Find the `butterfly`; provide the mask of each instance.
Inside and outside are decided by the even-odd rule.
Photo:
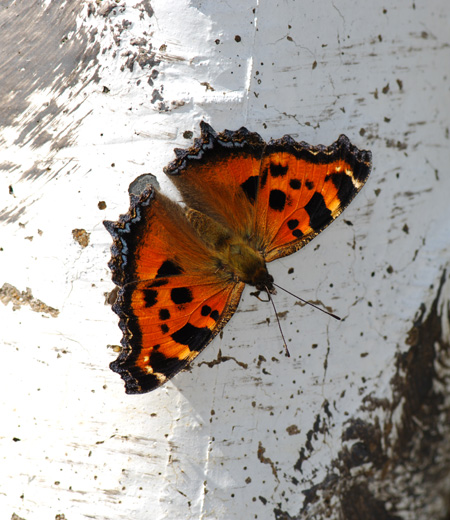
[[[137,195],[131,194],[130,210],[116,222],[105,221],[104,225],[113,238],[110,265],[113,282],[120,288],[112,310],[120,317],[119,325],[123,333],[121,354],[109,367],[123,378],[127,394],[138,394],[154,390],[190,364],[222,329],[236,311],[245,283],[269,295],[275,292],[274,281],[267,269],[267,263],[290,254],[303,247],[339,216],[366,182],[371,169],[371,152],[358,150],[343,134],[330,146],[313,146],[286,136],[266,143],[259,134],[243,129],[216,133],[210,125],[201,121],[201,135],[188,150],[175,149],[176,159],[163,170],[174,183],[185,203],[182,207],[149,184]]]

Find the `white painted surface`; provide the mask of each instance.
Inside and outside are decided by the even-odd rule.
[[[6,282],[61,311],[56,318],[24,306],[0,305],[2,332],[0,518],[10,519],[13,513],[29,520],[65,515],[67,519],[213,519],[274,518],[274,507],[298,516],[304,497],[301,492],[322,480],[340,448],[343,423],[358,412],[365,396],[389,397],[394,355],[400,350],[421,303],[430,303],[442,267],[448,265],[450,208],[448,65],[450,61],[447,2],[438,0],[416,5],[406,0],[387,7],[378,0],[358,8],[350,0],[293,2],[154,0],[152,17],[138,4],[123,2],[106,17],[87,13],[87,4],[77,18],[78,30],[93,33],[90,49],[97,43],[106,51],[98,55],[97,83],[91,81],[96,64],[65,90],[39,89],[26,99],[27,109],[1,129],[0,163],[6,168],[1,177],[0,287]],[[244,125],[268,139],[286,134],[313,143],[329,144],[343,132],[358,146],[373,150],[374,168],[370,181],[344,215],[303,251],[269,265],[276,281],[308,299],[328,305],[345,320],[339,324],[279,293],[275,299],[279,313],[288,312],[282,323],[292,357],[286,360],[270,306],[257,301],[247,289],[235,317],[188,372],[181,374],[160,390],[141,396],[126,396],[120,379],[107,366],[117,355],[106,346],[121,341],[116,317],[103,300],[112,287],[108,267],[110,239],[101,222],[128,210],[127,185],[140,173],[153,172],[169,195],[176,196],[161,170],[173,157],[173,148],[191,145],[182,132],[191,129],[196,137],[201,118],[218,130]],[[145,33],[159,61],[153,87],[148,84],[149,69],[120,70],[133,43]],[[294,468],[318,415],[322,432],[314,435],[301,472]],[[53,101],[70,111],[54,113],[28,130],[44,104]],[[90,232],[90,244],[84,249],[71,238],[75,227]],[[133,23],[121,32],[119,48],[112,39],[125,19]],[[70,131],[70,141],[57,150],[51,145]],[[208,367],[220,352],[234,359]],[[40,175],[22,175],[33,167],[43,171]],[[103,212],[96,205],[103,199],[108,207]],[[58,78],[58,66],[46,72]],[[10,22],[26,27],[24,18]],[[155,89],[163,98],[153,103]],[[26,78],[28,67],[18,60]],[[331,416],[323,410],[327,400]]]

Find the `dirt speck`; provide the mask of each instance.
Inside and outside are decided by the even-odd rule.
[[[89,245],[90,235],[86,230],[82,229],[74,229],[73,231],[72,229],[72,234],[75,241],[83,248],[87,247]]]

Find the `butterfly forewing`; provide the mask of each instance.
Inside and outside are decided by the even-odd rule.
[[[289,254],[301,248],[335,219],[359,191],[367,178],[370,170],[370,152],[360,152],[353,147],[345,136],[341,136],[331,147],[320,146],[315,147],[302,143],[297,143],[288,137],[269,143],[265,151],[262,162],[255,220],[255,233],[266,260],[270,261]]]
[[[234,233],[243,236],[248,236],[252,228],[255,211],[255,203],[258,187],[261,158],[265,144],[259,135],[243,129],[233,132],[226,131],[217,135],[209,125],[201,123],[202,136],[190,150],[178,152],[178,158],[164,170],[176,185],[188,206],[215,219]]]
[[[244,284],[234,282],[218,273],[214,258],[210,251],[199,238],[185,217],[181,208],[156,191],[149,189],[138,198],[133,197],[130,212],[117,223],[105,223],[114,239],[113,256],[110,264],[114,280],[121,288],[113,308],[120,318],[120,325],[123,332],[122,344],[124,348],[118,359],[111,364],[111,368],[122,375],[128,393],[139,393],[153,390],[187,365],[211,340],[221,329],[231,316],[238,302]]]

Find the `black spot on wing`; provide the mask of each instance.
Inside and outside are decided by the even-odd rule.
[[[314,187],[314,183],[311,181],[306,181],[305,185],[308,190],[312,190]]]
[[[280,190],[276,189],[272,189],[270,193],[269,198],[269,205],[273,210],[278,211],[283,211],[284,208],[286,203],[286,196],[284,192]]]
[[[246,181],[241,184],[241,187],[245,194],[247,198],[252,204],[255,202],[258,188],[258,183],[259,177],[257,176],[250,176]]]
[[[165,333],[167,333],[169,330],[169,328],[167,324],[163,323],[160,327],[162,332]]]
[[[201,315],[204,316],[208,316],[211,312],[212,308],[207,305],[204,305],[201,310]]]
[[[348,202],[353,198],[357,191],[350,177],[344,173],[334,172],[336,173],[329,174],[325,179],[325,181],[331,180],[338,191],[337,196],[341,203],[344,205]]]
[[[158,280],[154,280],[146,287],[151,288],[158,287],[166,285],[168,282],[168,280],[166,279],[160,279]]]
[[[159,314],[159,318],[162,320],[166,320],[170,319],[171,316],[169,310],[167,309],[160,309]]]
[[[145,305],[146,307],[150,307],[154,306],[157,302],[158,291],[151,289],[145,289],[143,290],[144,294],[144,299]]]
[[[262,190],[265,186],[267,181],[268,173],[268,167],[266,166],[263,170],[261,174],[260,181],[260,186]]]
[[[219,317],[219,314],[217,310],[212,311],[211,307],[207,305],[204,305],[201,310],[202,317],[203,316],[208,316],[214,320],[215,321],[217,321]]]
[[[301,181],[298,179],[291,179],[289,183],[290,187],[295,190],[299,190],[301,187]]]
[[[177,358],[173,358],[167,357],[163,354],[154,349],[153,350],[150,356],[149,363],[154,372],[162,373],[168,377],[179,370],[181,365],[182,365],[182,361]]]
[[[210,329],[206,327],[200,328],[188,323],[177,331],[172,334],[171,336],[174,341],[181,344],[188,346],[191,351],[200,351],[209,340],[212,334]]]
[[[156,278],[165,277],[169,276],[176,275],[183,273],[183,269],[178,265],[174,262],[170,260],[165,260],[161,265],[157,273]]]
[[[289,228],[291,230],[295,229],[298,226],[299,222],[297,219],[292,219],[287,222],[288,229]]]
[[[328,223],[331,219],[331,211],[327,207],[324,200],[323,196],[319,193],[315,192],[308,203],[306,204],[304,209],[306,210],[310,218],[310,227],[315,230],[317,230],[321,228]]]
[[[275,178],[278,177],[282,177],[286,175],[288,170],[288,166],[283,166],[279,164],[275,164],[271,163],[270,166],[270,170],[271,176]]]
[[[179,305],[188,303],[192,301],[193,297],[192,293],[190,289],[186,287],[183,287],[179,288],[175,288],[171,290],[171,299],[175,304]]]
[[[292,232],[292,235],[296,238],[300,238],[304,235],[302,231],[298,229],[294,229]]]

